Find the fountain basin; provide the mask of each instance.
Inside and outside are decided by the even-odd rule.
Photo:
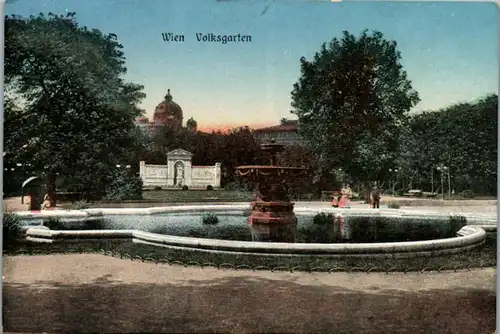
[[[242,219],[241,225],[245,225],[245,217],[242,212],[249,209],[248,205],[206,205],[141,209],[96,209],[80,211],[74,218],[79,220],[73,220],[72,224],[82,224],[81,216],[86,215],[90,218],[100,217],[120,220],[129,217],[135,224],[135,229],[125,228],[117,230],[50,230],[30,227],[26,232],[27,240],[35,242],[54,243],[100,241],[117,239],[130,241],[136,244],[145,244],[156,247],[203,252],[217,252],[237,256],[244,254],[251,256],[311,256],[381,258],[407,258],[433,256],[463,252],[482,245],[486,237],[486,232],[481,226],[469,225],[463,227],[452,237],[438,239],[415,241],[385,242],[362,242],[312,243],[262,242],[254,242],[246,240],[223,240],[205,237],[195,237],[159,234],[140,230],[141,226],[145,227],[147,218],[156,219],[163,218],[159,213],[166,213],[175,214],[180,217],[195,213],[212,212],[224,218],[224,214],[237,215]],[[381,210],[377,212],[371,211],[371,216],[384,218],[409,217],[422,218],[423,214],[414,212],[390,210]],[[360,216],[365,210],[350,210],[328,209],[322,211],[338,214],[343,214],[346,218]],[[299,207],[295,209],[299,217],[311,217],[318,211],[313,208]],[[25,223],[34,223],[47,215],[24,213]],[[58,217],[62,221],[71,222],[71,217],[67,213],[58,215],[61,211],[51,211],[51,217]],[[435,219],[448,217],[444,215],[433,215]],[[492,230],[497,228],[492,225],[487,225]]]

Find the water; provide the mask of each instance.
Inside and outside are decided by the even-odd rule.
[[[465,225],[465,221],[441,218],[433,218],[367,217],[345,217],[344,225],[345,229],[344,238],[340,241],[338,234],[334,233],[333,224],[328,221],[322,224],[314,223],[312,215],[297,215],[298,223],[295,235],[295,243],[321,243],[344,242],[358,243],[410,241],[440,239],[454,237],[459,229]],[[123,229],[136,229],[154,233],[181,236],[216,239],[247,241],[252,241],[252,235],[247,221],[249,213],[215,213],[219,221],[216,225],[203,224],[203,212],[195,213],[175,213],[156,215],[110,215],[102,218],[85,221],[62,222],[52,221],[45,224],[53,230],[83,230],[106,229],[116,230]]]

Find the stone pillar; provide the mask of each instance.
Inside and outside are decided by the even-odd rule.
[[[174,185],[175,179],[174,181],[175,169],[174,165],[176,163],[172,160],[167,160],[167,186],[169,187],[173,187]]]
[[[221,186],[221,163],[215,163],[214,172],[214,176],[213,187],[216,188],[220,188]]]
[[[189,160],[185,160],[187,161],[183,161],[184,167],[184,172],[185,184],[189,187],[193,186],[192,185],[192,162]]]
[[[146,165],[145,161],[140,161],[140,165],[139,174],[141,179],[143,183],[143,187],[147,185],[146,172]]]

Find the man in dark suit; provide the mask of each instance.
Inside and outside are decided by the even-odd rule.
[[[371,193],[370,197],[371,205],[372,208],[379,208],[380,198],[380,189],[375,185],[372,190]]]

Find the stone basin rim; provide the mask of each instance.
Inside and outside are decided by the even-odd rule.
[[[217,251],[236,252],[254,252],[266,254],[313,254],[317,253],[330,254],[355,254],[406,253],[454,250],[474,246],[478,246],[485,242],[486,233],[482,228],[475,226],[464,226],[462,235],[451,238],[421,241],[376,243],[334,243],[334,244],[262,242],[225,240],[188,237],[158,234],[139,230],[92,230],[80,231],[58,230],[57,231],[32,227],[26,230],[27,239],[36,242],[46,242],[53,243],[78,240],[83,237],[90,239],[107,239],[119,237],[123,239],[139,240],[165,247],[184,247],[192,249],[208,249]]]
[[[450,238],[419,241],[382,243],[335,243],[330,244],[257,242],[185,237],[152,233],[143,231],[139,229],[131,230],[91,230],[81,231],[59,230],[58,231],[43,229],[39,227],[28,227],[26,231],[29,240],[40,242],[57,242],[67,240],[74,240],[83,236],[104,239],[118,235],[126,239],[140,240],[164,247],[186,247],[192,249],[221,251],[231,253],[243,252],[248,253],[255,252],[274,255],[283,254],[326,254],[330,255],[349,254],[392,254],[400,252],[410,255],[419,252],[450,251],[472,247],[483,244],[486,237],[485,225],[496,231],[496,225],[492,224],[465,225],[461,230],[462,235]],[[130,215],[164,213],[190,213],[202,211],[209,212],[224,211],[229,212],[247,210],[251,206],[247,203],[236,205],[199,205],[147,208],[93,209],[66,211],[46,211],[46,214],[33,214],[26,212],[20,217],[24,220],[39,219],[52,217],[69,218],[88,218],[109,215]],[[302,206],[295,209],[295,212],[310,215],[320,212],[326,212],[348,216],[369,215],[376,217],[399,217],[432,218],[436,219],[450,217],[449,213],[439,213],[426,214],[422,212],[387,209],[372,210],[368,209],[342,209],[306,207]]]
[[[95,208],[76,210],[50,210],[35,212],[25,211],[15,212],[22,220],[50,218],[74,218],[97,217],[105,215],[149,215],[175,213],[199,213],[200,211],[213,212],[236,212],[240,211],[251,210],[251,203],[245,202],[246,203],[223,204],[210,204],[182,205],[159,207],[135,208]],[[468,219],[484,222],[492,222],[484,225],[497,225],[497,219],[496,215],[486,214],[480,214],[469,212],[429,212],[416,209],[389,209],[384,208],[380,209],[313,207],[298,203],[290,202],[295,204],[294,212],[301,214],[330,213],[338,215],[351,216],[397,217],[434,218],[445,218],[454,215],[461,215]]]

